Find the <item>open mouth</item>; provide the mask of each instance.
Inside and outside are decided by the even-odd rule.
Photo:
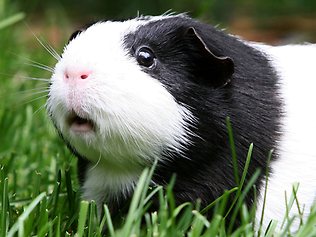
[[[67,122],[70,128],[73,132],[84,133],[90,132],[94,131],[94,126],[95,128],[93,121],[85,118],[83,118],[76,114],[77,113],[72,112],[67,119]]]

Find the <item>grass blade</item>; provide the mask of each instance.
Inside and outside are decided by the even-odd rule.
[[[7,228],[8,207],[8,201],[9,203],[8,196],[8,178],[7,178],[2,179],[1,177],[1,183],[3,184],[2,193],[1,207],[2,207],[1,218],[1,222],[0,224],[1,229],[1,233],[0,231],[1,236],[6,236]],[[1,176],[3,175],[3,171],[1,168]]]
[[[229,143],[231,148],[232,158],[233,165],[233,169],[235,180],[237,187],[239,184],[239,174],[237,160],[237,156],[236,149],[234,141],[233,132],[231,124],[230,119],[229,117],[226,117],[226,124],[228,132],[229,139]]]
[[[267,192],[269,177],[269,169],[272,156],[273,151],[272,149],[269,153],[268,157],[266,170],[265,177],[265,184],[263,200],[263,206],[260,221],[258,232],[258,236],[261,236],[262,227],[263,225],[264,215],[264,211],[266,204]]]
[[[78,228],[76,236],[80,237],[84,236],[86,220],[87,220],[87,216],[89,207],[89,202],[85,201],[81,201],[80,206],[79,217],[78,224]]]
[[[115,237],[115,233],[114,228],[112,221],[112,220],[109,209],[107,205],[104,205],[104,210],[106,221],[107,227],[110,234],[110,236]]]
[[[19,13],[15,14],[9,17],[4,20],[0,21],[0,30],[1,30],[14,24],[22,20],[25,16],[25,14],[23,13]]]
[[[18,219],[16,223],[12,226],[7,235],[7,237],[12,237],[18,230],[19,232],[19,236],[24,236],[24,223],[27,218],[30,214],[43,199],[44,198],[46,197],[46,193],[42,193],[36,197],[27,207],[25,210]]]

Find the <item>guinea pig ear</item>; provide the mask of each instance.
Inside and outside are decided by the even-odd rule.
[[[198,57],[193,72],[197,74],[197,82],[208,85],[214,87],[222,87],[229,83],[232,76],[234,72],[234,63],[232,59],[228,57],[217,56],[213,53],[211,51],[202,38],[197,32],[193,26],[187,29],[185,34],[190,40],[190,44],[193,44],[194,48],[199,55],[195,55],[195,57]]]

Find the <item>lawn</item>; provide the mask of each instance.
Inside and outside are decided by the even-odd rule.
[[[95,204],[81,201],[78,183],[76,177],[76,159],[67,149],[56,133],[45,111],[45,104],[49,83],[50,73],[45,65],[52,67],[56,61],[45,49],[51,45],[60,53],[73,27],[66,18],[62,17],[57,21],[63,24],[63,29],[56,27],[56,20],[59,16],[46,19],[38,24],[28,25],[27,21],[21,20],[24,15],[19,13],[13,8],[0,13],[0,129],[1,133],[0,140],[0,236],[102,236],[102,229],[107,236],[189,236],[193,237],[202,236],[252,236],[256,234],[253,227],[254,209],[248,210],[243,203],[244,194],[252,190],[252,183],[244,184],[242,176],[239,186],[232,190],[228,190],[222,197],[210,204],[210,208],[214,208],[214,214],[211,219],[207,219],[203,216],[198,204],[186,203],[180,206],[175,206],[172,193],[172,183],[165,191],[161,187],[149,188],[149,179],[153,170],[145,170],[140,179],[127,215],[121,219],[121,223],[113,223],[106,206],[104,208],[104,216],[98,221]],[[310,217],[294,236],[316,236],[316,208],[314,208]],[[289,225],[285,224],[279,233],[275,232],[276,223],[272,222],[265,236],[289,236]],[[146,213],[152,195],[158,195],[160,202],[160,210],[153,213]],[[227,210],[237,219],[241,220],[240,226],[234,230],[232,223],[226,222]],[[228,196],[236,193],[234,202],[227,204]],[[251,145],[248,160],[251,161]]]

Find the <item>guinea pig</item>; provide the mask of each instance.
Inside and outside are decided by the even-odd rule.
[[[299,183],[297,197],[306,217],[316,196],[316,106],[315,79],[316,45],[270,46],[246,41],[182,14],[139,17],[124,21],[101,21],[75,32],[71,37],[54,69],[51,82],[47,104],[48,113],[58,132],[68,147],[78,158],[78,167],[83,199],[95,200],[100,210],[105,202],[113,214],[118,213],[131,196],[143,169],[157,163],[152,180],[152,184],[165,186],[175,173],[174,197],[177,203],[201,201],[201,206],[206,206],[228,190],[236,186],[226,123],[226,118],[230,117],[233,130],[237,157],[237,165],[240,175],[244,168],[249,145],[255,144],[246,179],[246,183],[258,169],[262,170],[256,182],[257,199],[251,191],[245,200],[248,206],[257,205],[257,221],[261,218],[266,183],[265,171],[268,165],[268,153],[274,151],[268,168],[269,172],[263,225],[265,229],[273,218],[281,223],[286,213],[285,191],[289,200],[294,183]],[[300,214],[294,203],[289,216]]]

